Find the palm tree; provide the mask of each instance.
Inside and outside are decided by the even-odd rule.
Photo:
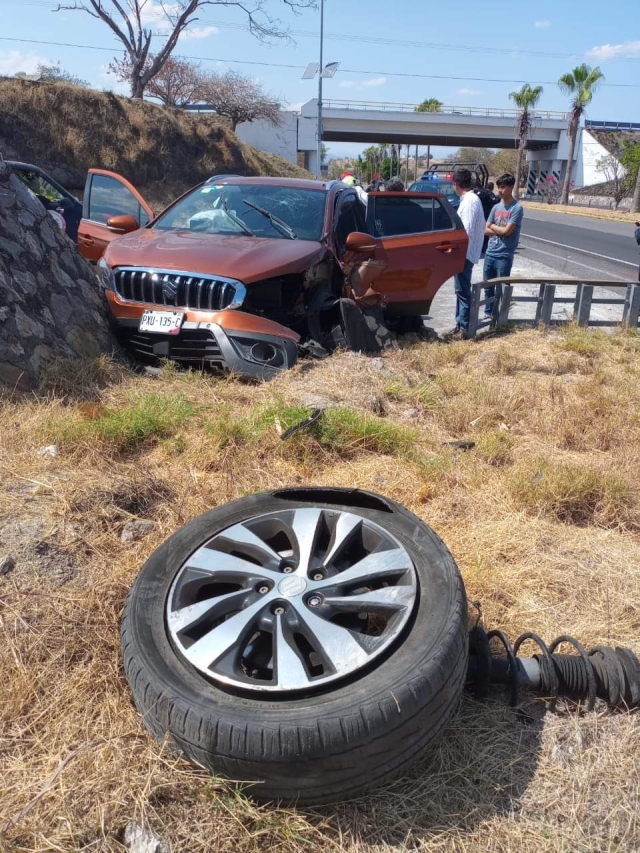
[[[428,98],[430,99],[425,99],[422,103],[415,107],[415,112],[426,112],[435,113],[439,112],[441,108],[444,104],[436,98]]]
[[[523,160],[528,138],[532,128],[533,120],[530,109],[535,107],[543,91],[542,86],[532,87],[526,83],[519,91],[511,92],[509,97],[515,104],[519,110],[516,126],[519,142],[516,170],[515,196],[519,197],[519,191]]]
[[[575,148],[580,119],[591,102],[596,88],[604,79],[604,75],[599,67],[592,68],[584,63],[559,78],[558,85],[563,93],[571,96],[571,107],[567,131],[569,138],[569,154],[566,172],[561,198],[561,204],[568,204],[568,198],[571,181]]]

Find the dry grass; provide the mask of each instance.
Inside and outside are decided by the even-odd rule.
[[[46,169],[68,188],[80,191],[84,188],[87,170],[92,167],[107,169],[124,175],[139,188],[157,212],[180,194],[210,176],[220,173],[311,177],[308,173],[283,159],[257,150],[241,142],[225,121],[211,114],[197,115],[143,101],[134,101],[106,92],[85,89],[65,84],[41,84],[2,78],[0,82],[0,148],[5,158],[32,162]]]
[[[146,824],[181,853],[281,851],[285,853],[409,853],[530,853],[633,853],[640,850],[638,714],[545,715],[537,703],[514,715],[499,692],[485,707],[466,697],[459,713],[422,766],[406,778],[359,802],[319,811],[256,806],[242,791],[168,757],[147,737],[132,703],[119,658],[119,620],[125,595],[142,562],[173,530],[212,506],[260,489],[303,483],[360,486],[398,499],[432,525],[448,544],[463,572],[470,600],[480,600],[485,621],[514,635],[530,628],[548,639],[566,630],[587,644],[622,643],[640,651],[639,340],[632,335],[597,335],[570,329],[553,335],[525,332],[480,343],[416,344],[377,360],[345,353],[321,363],[303,364],[266,387],[168,370],[159,378],[141,378],[105,361],[79,373],[59,365],[40,398],[5,398],[0,405],[0,553],[13,553],[18,566],[0,580],[0,825],[7,851],[121,851],[122,829],[131,818]],[[326,400],[326,415],[312,428],[283,443],[278,432],[306,416],[309,392]],[[121,527],[132,518],[152,518],[158,526],[148,539],[126,547],[120,540]],[[444,443],[460,437],[476,443],[464,453]],[[36,450],[55,440],[59,456],[43,459]],[[384,404],[385,417],[372,413],[373,397]]]

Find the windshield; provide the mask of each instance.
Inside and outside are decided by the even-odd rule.
[[[416,182],[410,187],[410,191],[417,192],[434,192],[449,196],[455,195],[453,183],[448,181],[438,181],[431,180],[427,181],[420,181]]]
[[[323,237],[326,197],[326,191],[262,184],[227,184],[208,184],[198,188],[180,201],[154,223],[154,229],[170,231],[186,230],[212,234],[240,236],[250,234],[258,237],[318,241]]]

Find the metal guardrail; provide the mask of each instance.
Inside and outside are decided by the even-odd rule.
[[[333,109],[367,111],[398,112],[408,112],[415,113],[418,104],[385,102],[326,99],[322,101],[324,110]],[[442,105],[435,113],[420,113],[426,115],[452,115],[505,118],[516,119],[520,111],[513,109],[505,109],[485,107],[463,107]],[[536,110],[531,113],[533,118],[544,119],[567,120],[567,113],[555,111],[544,111]]]
[[[616,326],[616,321],[591,319],[591,307],[598,304],[622,306],[622,317],[620,323],[627,328],[637,329],[640,315],[640,282],[614,282],[609,280],[575,279],[549,279],[513,277],[504,277],[472,284],[468,337],[475,337],[479,330],[505,328],[512,324],[538,326],[562,325],[573,321],[581,326]],[[524,318],[509,317],[510,308],[516,303],[534,303],[536,308],[534,317]],[[488,303],[482,292],[495,285],[495,294],[491,319],[480,320],[480,308]],[[624,297],[594,297],[595,287],[624,288]],[[552,318],[554,307],[560,304],[573,305],[572,318]],[[540,287],[536,296],[517,294],[514,299],[514,286],[536,284]],[[575,296],[556,296],[556,287],[576,287]]]
[[[640,123],[628,122],[585,120],[585,127],[588,131],[589,127],[596,130],[619,130],[640,131]]]

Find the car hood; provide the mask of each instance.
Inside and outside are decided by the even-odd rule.
[[[328,250],[321,242],[258,237],[202,234],[188,231],[162,231],[151,229],[143,229],[112,241],[105,252],[105,259],[109,266],[133,266],[221,276],[236,279],[247,284],[267,278],[304,271],[322,259]]]

